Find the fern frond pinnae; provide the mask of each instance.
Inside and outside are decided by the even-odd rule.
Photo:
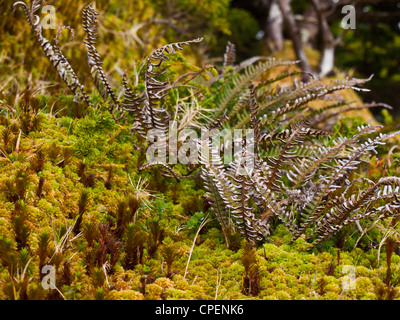
[[[162,47],[157,49],[148,57],[146,66],[145,79],[145,88],[144,111],[146,118],[146,123],[145,123],[147,130],[154,129],[158,129],[166,132],[167,127],[166,122],[169,118],[167,110],[158,104],[161,100],[165,98],[168,93],[166,89],[169,81],[157,79],[165,74],[166,70],[163,66],[163,63],[168,59],[168,55],[175,54],[176,50],[182,50],[184,45],[201,42],[204,38],[203,37],[195,39],[181,42],[168,44]],[[173,87],[168,88],[172,89]]]
[[[34,13],[41,8],[43,1],[33,0],[30,8],[22,1],[15,2],[13,6],[14,10],[18,6],[22,6],[26,18],[34,33],[35,33],[36,39],[40,45],[44,53],[58,73],[61,78],[67,85],[74,95],[74,101],[78,102],[83,101],[90,106],[89,98],[84,89],[84,87],[80,82],[76,74],[66,58],[62,53],[59,47],[58,38],[56,36],[56,44],[52,45],[42,34],[42,25],[39,16]],[[71,29],[69,27],[63,27]]]
[[[102,63],[100,60],[100,56],[96,48],[96,45],[98,36],[97,13],[92,6],[92,4],[88,4],[82,11],[82,26],[87,35],[86,39],[83,42],[85,43],[87,50],[87,56],[88,64],[92,78],[97,89],[104,100],[108,103],[110,112],[113,113],[114,109],[116,109],[121,112],[122,108],[109,83],[102,67]]]

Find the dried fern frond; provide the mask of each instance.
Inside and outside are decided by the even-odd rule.
[[[142,124],[146,122],[146,119],[141,111],[142,110],[143,98],[135,94],[129,84],[127,79],[127,75],[125,71],[122,79],[124,90],[123,100],[121,104],[124,111],[132,114],[134,118],[132,127],[131,128],[132,131],[137,132],[143,137],[145,137],[146,132]]]
[[[33,0],[30,8],[22,1],[15,2],[13,6],[14,10],[15,10],[17,6],[21,6],[23,10],[28,23],[31,27],[36,37],[36,39],[40,45],[44,53],[58,73],[61,78],[67,85],[74,95],[74,101],[78,102],[83,101],[90,106],[89,98],[84,89],[84,87],[80,82],[76,74],[66,58],[62,53],[59,47],[58,37],[63,29],[62,27],[56,37],[56,44],[52,45],[49,40],[43,37],[41,22],[39,16],[34,13],[41,8],[43,4],[43,1]],[[71,30],[69,27],[63,27]]]
[[[94,9],[90,3],[82,10],[82,22],[83,30],[87,33],[87,38],[83,42],[85,43],[87,50],[87,56],[88,64],[92,78],[97,89],[104,101],[108,103],[110,112],[112,112],[116,109],[121,112],[122,108],[109,83],[102,67],[102,63],[98,52],[96,46],[98,35],[98,28],[97,19],[98,13]]]
[[[295,171],[290,170],[288,173],[288,178],[294,183],[294,188],[298,188],[309,182],[310,180],[315,174],[317,170],[323,170],[323,165],[329,161],[333,159],[338,157],[338,153],[343,151],[346,147],[357,142],[362,135],[370,134],[378,130],[379,126],[361,126],[358,128],[359,132],[352,137],[348,139],[347,138],[339,139],[337,143],[333,146],[329,147],[321,147],[314,150],[315,153],[313,158],[308,161],[303,163],[300,167],[294,167]]]
[[[166,123],[169,119],[169,115],[166,109],[159,105],[159,102],[165,98],[169,90],[174,88],[174,86],[168,86],[168,80],[158,80],[165,74],[166,70],[163,66],[163,63],[168,59],[168,55],[173,54],[178,50],[182,50],[184,45],[201,42],[204,38],[201,38],[169,44],[157,49],[148,57],[147,62],[145,76],[145,87],[144,112],[147,118],[145,125],[148,130],[153,129],[166,130],[167,126]]]
[[[325,176],[320,175],[319,178],[320,187],[307,207],[302,220],[297,231],[293,236],[295,240],[314,222],[318,219],[324,216],[326,197],[329,193],[333,192],[340,188],[342,183],[344,183],[349,173],[357,168],[360,163],[359,159],[362,154],[374,150],[379,145],[383,143],[381,140],[385,139],[400,133],[399,132],[388,134],[379,134],[374,140],[370,139],[366,142],[361,144],[358,148],[354,149],[351,154],[343,160],[338,161],[338,165],[333,168],[332,172]]]
[[[266,91],[259,96],[259,115],[262,129],[270,131],[277,127],[276,124],[283,121],[287,123],[309,119],[311,114],[308,104],[313,101],[325,99],[331,94],[337,91],[350,88],[355,88],[356,84],[362,84],[368,79],[350,79],[352,80],[342,81],[338,83],[334,82],[327,84],[322,83],[316,80],[311,81],[305,85],[293,89],[287,88],[275,94],[272,93],[270,89]],[[234,127],[239,129],[247,126],[251,119],[251,115],[244,112],[239,118]],[[328,108],[320,111],[322,112],[328,110]],[[340,106],[335,104],[333,107]]]
[[[232,108],[243,90],[251,85],[251,83],[262,75],[266,71],[278,66],[287,66],[295,64],[295,62],[278,60],[273,58],[269,58],[266,62],[261,62],[256,65],[251,64],[244,69],[243,73],[238,72],[234,72],[231,79],[223,79],[225,80],[220,89],[215,101],[216,105],[215,117],[220,116],[223,112],[228,111]]]
[[[339,138],[330,142],[330,146],[325,147],[317,142],[322,136],[331,135],[326,131],[313,128],[321,117],[326,117],[326,112],[349,104],[345,101],[337,101],[318,110],[311,109],[308,104],[317,100],[329,101],[337,99],[331,94],[344,89],[367,90],[359,87],[370,79],[346,79],[325,84],[315,79],[307,83],[295,83],[294,88],[273,86],[279,80],[299,75],[295,72],[285,72],[250,87],[253,81],[259,78],[265,70],[281,64],[273,60],[246,68],[243,75],[237,66],[227,70],[223,77],[225,81],[220,88],[216,101],[215,117],[224,112],[229,115],[228,121],[222,124],[235,129],[253,128],[256,151],[253,155],[254,168],[243,177],[235,172],[241,165],[234,160],[226,168],[221,162],[216,165],[208,164],[203,170],[202,178],[208,181],[208,190],[214,190],[207,195],[219,204],[219,213],[228,211],[241,232],[249,241],[259,240],[269,235],[271,218],[277,218],[291,231],[294,240],[308,229],[321,222],[329,210],[335,210],[343,205],[340,198],[334,196],[335,192],[346,194],[355,188],[357,180],[350,182],[347,177],[361,165],[363,157],[376,148],[382,139],[390,136],[381,136],[360,144],[359,139],[375,132],[379,127],[361,126],[357,134],[350,138]],[[365,200],[354,204],[343,217],[351,219],[361,205],[371,204],[372,198],[366,196]],[[228,44],[225,56],[225,66],[231,65],[233,45]],[[322,241],[327,240],[321,235],[330,233],[314,226],[314,235]],[[246,145],[239,154],[234,155],[242,158],[250,153]],[[250,64],[259,59],[251,59]],[[388,193],[383,199],[391,197]],[[314,178],[319,174],[319,179]],[[335,221],[340,225],[341,221]]]
[[[239,229],[242,234],[249,242],[253,242],[256,240],[264,240],[270,233],[268,220],[261,220],[260,217],[256,216],[255,207],[258,204],[262,208],[264,204],[260,198],[258,198],[256,192],[253,187],[252,181],[247,174],[237,174],[241,170],[246,172],[246,168],[241,168],[241,159],[234,161],[230,164],[230,178],[233,190],[233,193],[231,197],[232,207],[232,217],[235,219]]]
[[[227,169],[221,163],[217,166],[210,165],[203,172],[204,179],[214,178],[214,197],[218,196],[220,206],[228,210],[243,235],[250,241],[263,239],[270,234],[270,220],[276,217],[286,226],[293,236],[293,241],[310,229],[310,239],[314,238],[308,249],[328,239],[344,226],[362,219],[379,219],[390,216],[395,217],[400,214],[399,189],[400,178],[391,177],[381,180],[375,184],[370,180],[362,178],[350,181],[349,175],[361,166],[363,158],[376,149],[384,140],[400,133],[380,134],[363,142],[359,141],[376,132],[382,126],[360,126],[357,133],[349,138],[338,138],[332,141],[329,147],[304,144],[306,136],[317,140],[328,132],[310,128],[310,121],[306,120],[290,123],[289,127],[284,129],[276,128],[270,132],[260,131],[259,104],[256,100],[254,86],[249,91],[250,123],[257,141],[264,142],[257,147],[261,151],[255,153],[254,169],[246,177],[234,173],[239,166],[234,160]],[[243,148],[241,156],[246,155],[246,147]],[[365,182],[369,185],[367,189],[362,189]],[[357,192],[353,192],[357,185],[361,189]],[[209,193],[209,197],[213,199],[213,194]],[[300,152],[306,153],[302,158]]]
[[[346,105],[345,101],[344,102],[338,103],[335,105],[327,106],[324,110],[313,112],[313,118],[310,114],[310,118],[312,117],[311,121],[313,125],[315,125],[319,123],[326,123],[328,119],[336,117],[344,113],[351,111],[366,109],[378,107],[382,107],[387,109],[391,109],[393,108],[389,105],[384,103],[378,103],[374,102],[360,105],[352,106],[351,105],[329,113],[325,112],[329,109],[338,108],[338,107]]]
[[[399,190],[400,182],[400,178],[396,177],[388,177],[386,178],[382,178],[375,184],[371,186],[366,190],[359,193],[357,196],[353,194],[348,198],[342,197],[337,205],[330,209],[323,219],[317,223],[317,226],[315,231],[318,235],[309,248],[310,249],[332,236],[345,226],[356,221],[363,219],[370,219],[378,215],[385,215],[393,217],[400,215],[400,204],[399,200],[400,194]],[[393,198],[396,199],[387,201],[387,203],[376,208],[371,208],[375,202]],[[367,213],[361,213],[366,207],[369,208]],[[381,190],[381,186],[384,186],[384,190]],[[392,190],[392,186],[396,186],[394,190]]]
[[[222,161],[214,156],[211,162],[213,162],[215,167],[214,167],[209,164],[210,160],[210,154],[205,154],[205,152],[209,152],[211,146],[209,142],[205,140],[199,140],[200,162],[204,164],[201,169],[201,176],[204,182],[206,193],[210,201],[211,207],[218,221],[223,229],[224,230],[228,229],[229,221],[230,211],[226,204],[228,201],[224,196],[224,189],[222,183],[228,181],[221,175],[224,175]],[[225,186],[226,190],[230,188],[229,186]]]
[[[235,64],[236,56],[236,49],[235,44],[228,41],[228,42],[224,56],[223,66],[225,67],[232,66]]]
[[[295,114],[300,116],[297,121],[311,118],[307,113],[302,114],[302,111],[309,110],[308,104],[313,101],[325,99],[335,92],[345,89],[362,90],[367,90],[359,87],[370,79],[360,79],[355,78],[337,81],[333,81],[329,84],[325,84],[317,80],[312,80],[306,84],[296,85],[294,89],[290,88],[285,88],[274,94],[270,90],[260,96],[259,103],[260,104],[259,113],[261,124],[263,128],[270,130],[274,128],[276,123],[284,119],[287,121]],[[250,121],[250,116],[246,115],[235,124],[235,128],[241,128],[247,125]],[[336,103],[331,107],[340,107]],[[327,110],[323,108],[320,113]]]
[[[292,157],[292,150],[297,146],[303,143],[304,140],[308,134],[313,133],[307,126],[309,123],[306,121],[303,122],[292,126],[288,132],[284,132],[286,137],[280,139],[285,142],[278,157],[268,159],[270,163],[272,168],[269,174],[269,181],[267,186],[268,190],[272,188],[280,191],[280,187],[277,183],[277,178],[282,178],[282,173],[280,169],[281,165],[290,165]]]

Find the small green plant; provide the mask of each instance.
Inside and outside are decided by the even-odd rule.
[[[14,229],[15,235],[15,239],[17,243],[17,249],[20,250],[24,248],[28,247],[28,239],[30,232],[28,221],[28,214],[26,204],[21,200],[15,203],[15,209],[13,213],[12,220],[12,224]]]
[[[16,272],[16,270],[18,262],[17,254],[15,251],[14,244],[10,238],[6,238],[2,236],[0,236],[0,258],[2,262],[3,266],[5,266],[9,272],[10,276],[14,275],[14,272]]]
[[[167,278],[171,278],[172,276],[172,266],[174,262],[177,258],[179,254],[179,253],[176,247],[173,243],[166,243],[168,244],[164,244],[161,250],[161,254],[165,261],[167,266],[167,275],[166,273]]]
[[[126,269],[133,269],[138,264],[143,264],[144,246],[146,241],[147,235],[144,230],[141,230],[134,225],[133,223],[129,223],[126,229],[124,237],[124,243],[126,255],[123,264]]]
[[[187,226],[188,229],[193,229],[197,230],[201,222],[204,218],[204,213],[202,212],[197,212],[193,214],[188,221]]]
[[[388,286],[382,283],[379,283],[375,286],[374,291],[374,292],[378,300],[392,300],[396,299],[399,295],[398,289],[396,287]]]
[[[147,225],[148,230],[147,249],[150,258],[153,258],[157,252],[157,251],[159,247],[162,243],[164,239],[165,235],[165,230],[162,226],[159,220],[160,219],[155,218],[150,220]]]
[[[81,225],[84,213],[87,211],[89,204],[89,192],[87,189],[83,189],[81,193],[78,205],[78,214],[73,230],[73,231],[76,235],[79,231],[80,232]]]
[[[47,230],[46,230],[41,233],[39,238],[38,245],[37,254],[39,258],[39,275],[41,280],[45,276],[42,272],[43,267],[46,265],[50,257],[51,249],[51,236]]]

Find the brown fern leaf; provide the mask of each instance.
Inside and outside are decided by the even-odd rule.
[[[280,169],[282,165],[291,165],[293,157],[291,153],[293,148],[301,144],[310,131],[306,126],[310,123],[308,121],[304,121],[298,124],[294,124],[290,127],[288,138],[284,139],[285,143],[278,157],[272,157],[268,159],[270,163],[271,168],[269,172],[268,178],[269,180],[267,186],[268,189],[277,190],[281,190],[281,186],[277,185],[277,178],[282,179],[282,173]]]
[[[332,236],[345,226],[358,220],[369,218],[369,219],[377,215],[377,214],[394,217],[400,214],[400,201],[399,203],[400,192],[398,192],[400,184],[400,178],[396,177],[385,177],[387,178],[382,178],[375,184],[369,187],[367,190],[363,191],[357,196],[353,194],[348,198],[342,197],[341,201],[334,207],[325,216],[317,225],[315,232],[319,235],[309,248],[310,249]],[[369,212],[363,214],[358,212],[365,210],[365,208],[372,206],[375,201],[381,201],[386,198],[389,199],[394,198],[397,200],[390,201],[384,205],[377,208],[370,209]],[[380,194],[382,191],[380,186],[385,186],[382,195]],[[396,187],[397,191],[392,191],[392,186]],[[391,191],[388,193],[388,188]]]
[[[305,162],[303,161],[300,167],[293,165],[293,170],[289,170],[287,176],[294,184],[294,188],[298,188],[303,186],[310,181],[317,171],[318,170],[322,170],[324,164],[336,157],[338,157],[338,153],[344,150],[348,146],[355,143],[359,140],[361,136],[375,132],[381,126],[359,126],[359,132],[349,139],[345,138],[339,140],[337,144],[331,147],[321,147],[315,151],[315,155],[310,160]]]
[[[122,108],[110,85],[104,72],[102,66],[103,63],[100,60],[100,56],[96,48],[96,46],[98,35],[98,30],[97,19],[98,13],[93,8],[91,3],[82,10],[82,23],[83,29],[87,34],[87,38],[83,41],[86,45],[88,62],[89,67],[92,78],[97,89],[102,97],[109,105],[110,112],[112,112],[116,109],[121,112]]]
[[[298,115],[302,111],[308,108],[308,104],[309,102],[321,99],[325,99],[334,92],[346,89],[352,89],[358,91],[367,91],[369,90],[358,87],[371,79],[371,77],[367,79],[357,79],[357,78],[333,81],[328,84],[323,83],[317,80],[313,80],[305,84],[303,82],[294,89],[287,89],[283,90],[277,94],[267,96],[265,101],[260,101],[260,116],[262,116],[262,125],[266,125],[270,129],[278,122],[280,118],[284,117],[296,112]],[[249,120],[247,116],[241,123],[242,126],[246,124]],[[305,116],[301,119],[306,119],[306,114]]]
[[[155,50],[149,57],[147,61],[145,76],[145,89],[144,112],[147,119],[145,125],[147,130],[156,129],[165,131],[167,128],[166,122],[169,117],[167,110],[164,108],[157,105],[163,99],[174,86],[168,86],[168,81],[164,80],[157,80],[165,74],[166,69],[161,66],[168,59],[168,55],[173,54],[178,50],[182,50],[184,45],[201,42],[204,38],[202,37],[192,40],[191,40],[169,44]]]
[[[252,183],[257,195],[257,198],[261,199],[263,205],[258,207],[263,207],[263,211],[260,218],[262,224],[268,226],[273,218],[277,217],[292,234],[296,231],[297,227],[294,223],[294,221],[290,213],[286,210],[285,201],[279,201],[279,192],[275,192],[267,187],[268,183],[267,175],[263,170],[259,168],[255,168],[251,177]]]
[[[26,18],[34,33],[35,33],[36,39],[40,45],[45,55],[57,71],[61,78],[67,85],[74,95],[74,101],[78,102],[83,101],[90,106],[89,98],[73,69],[59,48],[58,38],[59,33],[56,38],[56,44],[52,45],[47,39],[43,37],[41,23],[39,16],[34,13],[40,9],[43,4],[43,1],[33,0],[30,8],[22,1],[15,2],[13,6],[14,10],[18,6],[22,6]]]
[[[228,42],[224,56],[224,60],[223,65],[225,67],[230,66],[234,66],[236,58],[236,49],[235,44],[228,41]]]
[[[250,90],[249,105],[249,107],[251,115],[251,120],[252,128],[254,132],[254,140],[256,145],[257,151],[258,155],[259,153],[259,141],[261,140],[260,129],[260,122],[258,118],[258,114],[259,106],[256,100],[255,93],[255,88],[253,85]]]
[[[379,144],[383,144],[382,140],[398,134],[400,133],[400,131],[389,134],[384,134],[380,133],[374,140],[370,139],[357,148],[344,160],[339,160],[338,165],[334,167],[331,173],[326,176],[320,175],[319,178],[320,187],[313,200],[309,204],[305,218],[294,235],[294,239],[296,239],[316,220],[324,214],[325,200],[328,194],[339,188],[338,181],[342,180],[343,176],[347,175],[348,171],[352,171],[356,169],[360,163],[359,159],[362,154],[374,150]]]
[[[242,234],[249,242],[253,243],[257,240],[263,240],[270,234],[269,227],[269,221],[266,219],[261,220],[256,214],[254,205],[258,203],[261,208],[264,203],[258,200],[252,181],[249,175],[243,173],[248,171],[243,166],[241,159],[238,159],[230,164],[231,173],[229,175],[233,191],[230,208],[232,209],[232,216],[236,221],[237,226]]]
[[[131,130],[138,132],[142,137],[145,137],[146,132],[142,125],[146,120],[142,111],[143,98],[135,94],[129,84],[127,79],[127,75],[125,71],[122,79],[124,90],[123,100],[121,105],[124,111],[133,114],[134,120]]]

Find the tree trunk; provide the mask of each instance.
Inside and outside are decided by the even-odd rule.
[[[274,0],[271,5],[269,10],[269,14],[267,20],[265,30],[267,38],[268,44],[272,52],[280,51],[283,47],[284,42],[283,31],[283,18],[282,13],[276,1]]]
[[[322,46],[321,51],[322,57],[319,66],[319,77],[322,78],[326,76],[333,71],[334,65],[335,48],[336,44],[335,43],[335,39],[329,26],[326,18],[319,5],[318,0],[311,0],[317,15],[319,23],[319,29],[322,39]]]
[[[295,19],[288,0],[278,0],[278,4],[284,18],[285,25],[287,29],[290,38],[291,38],[293,45],[297,58],[300,62],[299,64],[301,68],[304,73],[302,79],[304,82],[308,82],[311,78],[311,74],[314,74],[306,55],[302,44],[302,40],[298,29],[296,23]]]

